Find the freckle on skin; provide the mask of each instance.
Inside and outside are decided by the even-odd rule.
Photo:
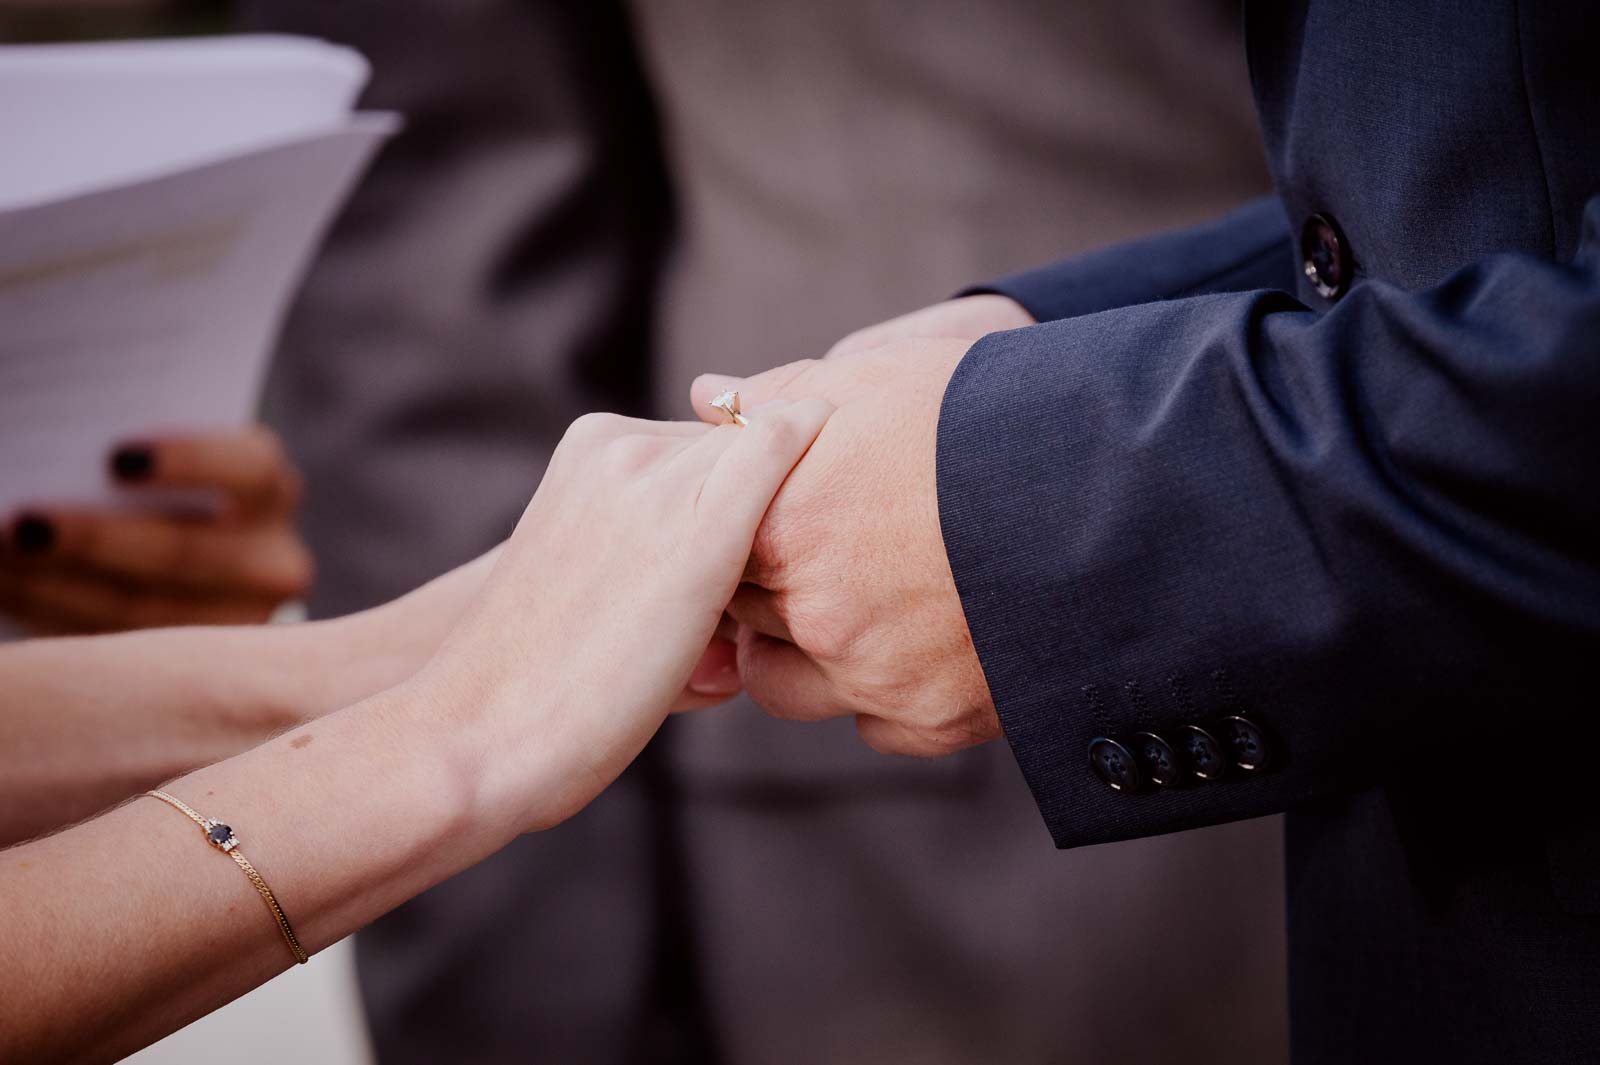
[[[305,734],[292,740],[290,744],[291,748],[302,748],[308,745],[313,741],[313,734]]]

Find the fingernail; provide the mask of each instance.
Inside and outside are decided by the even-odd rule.
[[[690,691],[696,694],[710,696],[725,696],[737,693],[742,686],[737,669],[737,650],[734,644],[721,640],[713,640],[694,669],[687,686]]]
[[[693,677],[689,685],[690,691],[696,694],[714,696],[735,694],[741,689],[742,685],[737,669],[731,666],[724,666],[707,675]]]
[[[154,452],[149,446],[141,444],[130,444],[119,447],[111,457],[111,467],[113,475],[119,482],[134,483],[144,481],[150,478],[154,471],[155,461]]]
[[[50,550],[56,539],[55,526],[46,518],[32,514],[20,516],[13,524],[11,534],[12,543],[17,551],[24,554],[42,554]]]

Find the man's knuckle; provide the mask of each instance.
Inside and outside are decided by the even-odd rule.
[[[970,731],[964,728],[958,729],[937,728],[918,732],[918,749],[915,753],[930,757],[941,757],[957,753],[973,745]]]
[[[882,326],[868,326],[851,332],[839,340],[829,349],[824,358],[829,359],[834,358],[876,345],[874,339]]]
[[[786,555],[790,532],[781,517],[770,512],[757,528],[752,544],[750,559],[750,570],[753,574],[763,578],[759,583],[775,583],[777,578],[786,571],[790,563]]]
[[[845,612],[837,609],[819,609],[802,607],[790,610],[785,620],[795,643],[816,659],[836,662],[846,658],[859,638],[858,629]]]
[[[786,364],[771,371],[772,377],[768,383],[772,397],[781,396],[810,384],[815,376],[817,368],[824,364],[820,359],[808,358]]]
[[[775,717],[786,717],[782,703],[783,687],[772,682],[771,653],[761,641],[755,641],[742,650],[739,661],[739,673],[746,692],[764,711]]]
[[[886,720],[866,714],[858,714],[855,720],[858,736],[874,752],[887,755],[908,753],[904,748],[902,735],[899,729]]]

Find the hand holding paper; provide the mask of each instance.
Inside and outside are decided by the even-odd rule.
[[[225,502],[227,491],[164,495],[144,485],[136,492],[112,476],[107,459],[120,444],[198,433],[240,433],[255,418],[260,385],[282,316],[326,226],[373,151],[396,124],[391,115],[351,115],[350,108],[368,73],[358,54],[318,42],[289,38],[235,38],[0,48],[0,142],[7,144],[7,164],[0,172],[0,366],[0,521],[40,538],[41,525],[16,521],[25,511],[56,515],[53,548],[67,554],[136,539],[142,545],[125,564],[147,572],[156,508]],[[46,597],[53,627],[128,621],[217,620],[215,610],[178,618],[164,603],[139,603],[124,582],[88,599],[54,586]],[[275,513],[266,553],[271,580],[231,581],[223,616],[241,620],[237,591],[268,600],[303,584],[307,566],[282,514]],[[38,587],[21,587],[18,566],[44,563],[12,554],[0,586],[0,607],[37,608]],[[101,539],[89,536],[81,507],[141,509]],[[90,570],[104,575],[111,560],[97,556]],[[253,600],[241,614],[255,618],[262,604]],[[110,591],[122,606],[105,610]]]
[[[243,431],[150,439],[123,445],[110,458],[111,476],[135,498],[173,492],[200,492],[212,503],[205,513],[169,513],[155,507],[43,507],[22,512],[11,522],[0,550],[0,608],[35,634],[74,634],[186,624],[256,623],[268,620],[283,603],[303,597],[309,591],[314,562],[294,528],[301,480],[274,433],[256,426]]]
[[[240,427],[253,417],[260,379],[283,312],[321,233],[375,146],[395,125],[390,116],[349,116],[348,107],[366,74],[359,56],[314,42],[268,38],[235,42],[185,41],[0,48],[0,138],[8,145],[8,164],[0,178],[0,449],[8,458],[0,486],[0,513],[38,502],[105,503],[119,499],[103,459],[117,442],[159,432]]]

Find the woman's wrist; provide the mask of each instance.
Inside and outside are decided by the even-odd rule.
[[[294,639],[314,677],[311,689],[312,717],[351,704],[410,679],[432,659],[447,636],[478,592],[498,553],[497,548],[401,597],[381,605],[333,619],[295,626]]]
[[[406,711],[417,716],[416,730],[429,738],[459,784],[459,798],[475,824],[506,824],[513,833],[523,831],[514,811],[514,798],[502,782],[507,779],[508,750],[515,742],[493,712],[499,695],[489,670],[471,668],[448,651],[432,659],[399,688]]]
[[[485,842],[497,848],[517,835],[556,823],[546,814],[550,807],[549,788],[571,775],[563,772],[555,755],[560,746],[554,742],[536,742],[545,714],[533,695],[513,702],[506,688],[489,675],[445,655],[373,701],[384,705],[390,721],[408,743],[425,748],[465,825]]]
[[[435,648],[419,645],[381,607],[344,617],[283,627],[285,640],[297,660],[302,663],[306,682],[299,695],[301,711],[307,721],[355,703],[407,680],[424,664]]]

